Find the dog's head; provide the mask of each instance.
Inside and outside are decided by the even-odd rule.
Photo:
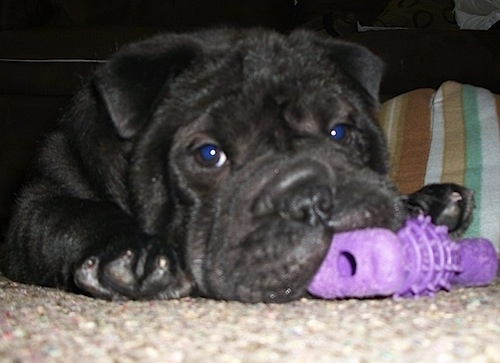
[[[180,35],[160,36],[124,49],[96,74],[94,85],[119,136],[130,146],[130,208],[146,232],[160,236],[168,243],[177,245],[200,293],[211,297],[249,301],[284,301],[303,296],[307,285],[320,264],[334,232],[371,226],[379,226],[395,229],[401,225],[404,213],[399,195],[387,178],[387,154],[384,139],[374,120],[381,73],[381,61],[364,48],[300,31],[287,36],[261,30],[217,31]]]

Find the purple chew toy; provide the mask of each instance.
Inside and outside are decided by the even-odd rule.
[[[401,230],[397,234],[385,229],[376,228],[340,233],[336,234],[322,264],[307,289],[312,295],[326,299],[379,296],[408,297],[429,296],[441,289],[450,290],[452,285],[465,286],[480,286],[488,284],[495,278],[498,266],[498,257],[491,242],[483,238],[463,239],[457,242],[450,240],[446,227],[432,225],[429,217],[420,216],[415,219],[409,219]]]

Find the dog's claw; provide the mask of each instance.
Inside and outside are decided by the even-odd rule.
[[[156,261],[156,264],[159,269],[163,270],[167,270],[168,268],[168,259],[164,256],[159,256]]]
[[[96,257],[92,257],[88,259],[87,259],[84,264],[84,267],[91,268],[97,264],[97,259]]]

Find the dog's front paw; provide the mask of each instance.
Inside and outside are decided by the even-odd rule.
[[[91,256],[81,263],[75,270],[74,279],[77,286],[93,296],[109,300],[122,299],[164,299],[177,298],[188,295],[193,287],[192,281],[180,267],[178,259],[173,251],[160,252],[150,246],[146,248],[129,248],[115,252],[104,253],[99,256]]]
[[[474,196],[473,191],[464,187],[451,183],[445,183],[441,184],[431,184],[426,186],[414,193],[407,196],[407,206],[410,214],[414,216],[419,214],[423,214],[431,216],[433,223],[447,226],[449,231],[452,236],[459,236],[465,231],[472,221],[472,213],[474,206]]]

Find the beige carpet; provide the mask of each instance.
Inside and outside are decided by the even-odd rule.
[[[246,304],[187,298],[179,301],[107,302],[55,290],[16,284],[0,276],[0,362],[266,362],[465,362],[469,363],[500,362],[500,279],[486,288],[455,289],[451,292],[441,292],[433,298],[394,300],[390,299],[329,301],[307,299],[282,305]]]

